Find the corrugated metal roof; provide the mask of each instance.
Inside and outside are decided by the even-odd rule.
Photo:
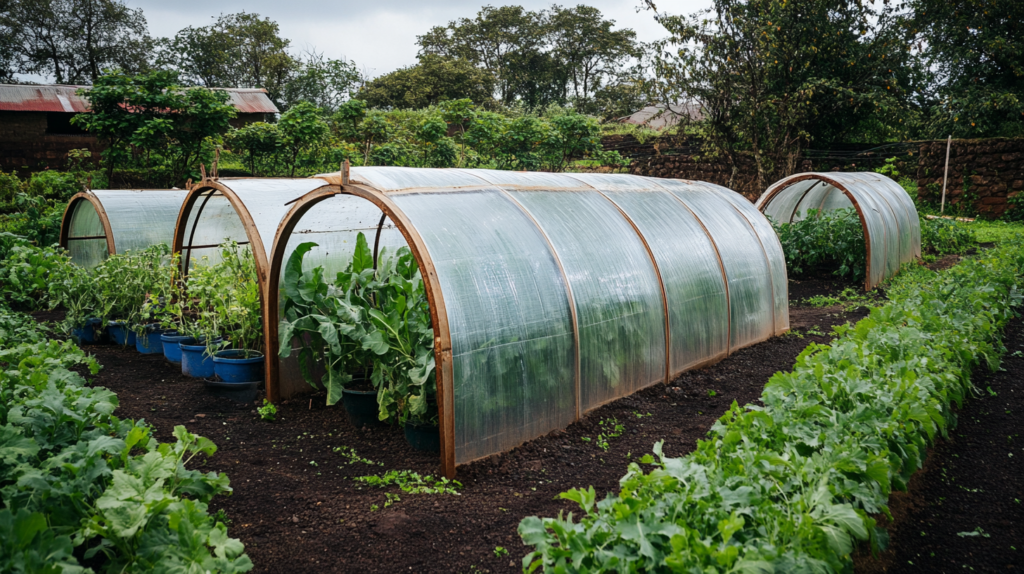
[[[645,126],[651,129],[659,130],[678,124],[684,115],[688,115],[691,120],[700,120],[704,116],[700,106],[694,103],[671,104],[667,110],[665,104],[659,104],[648,106],[633,114],[619,119],[619,123],[627,123]]]
[[[58,86],[42,85],[0,85],[0,110],[5,111],[71,112],[84,112],[88,110],[88,103],[81,97],[76,94],[76,90],[84,86],[62,85]]]
[[[16,85],[0,84],[0,111],[55,112],[65,112],[72,113],[88,111],[88,102],[75,93],[80,88],[89,89],[89,86],[65,85]],[[278,113],[279,111],[263,89],[217,88],[230,93],[229,103],[241,113]]]

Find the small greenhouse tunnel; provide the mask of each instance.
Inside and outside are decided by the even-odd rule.
[[[408,245],[422,272],[433,330],[442,462],[445,474],[453,477],[456,465],[509,450],[528,440],[565,427],[592,409],[695,367],[720,360],[731,352],[789,330],[787,279],[781,246],[768,221],[743,197],[713,184],[622,175],[562,174],[477,170],[365,167],[352,169],[348,181],[339,173],[316,176],[335,185],[314,190],[292,204],[273,241],[259,233],[271,250],[264,325],[279,325],[286,265],[301,243],[318,244],[302,260],[304,270],[321,265],[327,278],[348,265],[360,231],[376,251]],[[267,353],[267,393],[274,400],[307,388],[296,366]],[[271,330],[266,346],[276,349],[278,334]]]
[[[59,242],[69,253],[73,262],[83,267],[92,268],[102,262],[108,255],[124,253],[129,250],[139,251],[161,243],[171,246],[176,219],[188,190],[92,190],[76,194],[69,201],[62,220]]]
[[[866,251],[865,290],[870,290],[897,273],[901,265],[921,257],[921,233],[919,217],[912,199],[898,183],[881,174],[870,172],[797,173],[773,184],[757,201],[756,206],[762,213],[778,223],[790,223],[803,220],[811,209],[820,212],[854,207],[859,217],[864,231]]]

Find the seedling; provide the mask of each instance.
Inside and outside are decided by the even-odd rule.
[[[509,551],[505,548],[500,546],[496,546],[493,551],[496,557],[501,558],[508,555]]]
[[[435,480],[432,476],[423,476],[415,472],[406,470],[401,471],[391,470],[382,475],[375,475],[355,477],[355,481],[382,488],[397,484],[402,491],[412,494],[441,494],[460,495],[457,491],[463,485],[458,481],[441,477]]]
[[[616,418],[612,417],[607,419],[603,419],[599,422],[602,432],[598,435],[596,443],[603,451],[607,452],[610,449],[609,440],[621,436],[625,429],[624,425],[620,424]]]
[[[957,535],[962,538],[973,537],[979,537],[990,538],[990,534],[986,533],[981,527],[976,527],[973,531],[967,532],[958,532]]]
[[[353,448],[342,445],[342,446],[332,448],[333,452],[338,453],[343,457],[348,459],[348,464],[362,463],[369,465],[383,466],[383,462],[376,462],[359,456]]]
[[[708,388],[707,393],[708,397],[715,397],[717,394],[717,392],[713,390],[709,389]]]
[[[276,419],[277,410],[274,404],[269,402],[266,398],[263,401],[263,405],[256,410],[260,416],[261,420],[271,422],[275,421]]]

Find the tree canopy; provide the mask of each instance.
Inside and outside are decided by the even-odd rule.
[[[367,82],[359,92],[359,97],[372,107],[395,109],[418,109],[438,104],[442,101],[466,98],[482,104],[490,101],[495,88],[495,79],[488,71],[478,68],[466,59],[427,54],[421,57],[417,65],[400,69]]]
[[[912,24],[919,36],[925,63],[935,74],[939,88],[926,94],[932,105],[924,131],[924,136],[940,138],[950,134],[956,137],[1021,136],[1024,132],[1024,2],[1017,0],[912,0]]]

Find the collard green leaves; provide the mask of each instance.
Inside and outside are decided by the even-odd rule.
[[[42,328],[37,323],[34,334],[21,343],[10,340],[0,328],[0,503],[0,571],[19,573],[81,573],[94,571],[80,565],[75,555],[83,556],[104,572],[244,572],[253,568],[240,542],[227,537],[226,528],[207,513],[207,504],[214,496],[232,492],[225,474],[197,472],[186,467],[196,456],[211,456],[217,448],[207,439],[193,435],[180,426],[174,429],[175,442],[162,444],[152,438],[148,424],[114,417],[118,398],[107,389],[87,386],[85,379],[68,368],[83,366],[96,374],[99,365],[70,342],[47,341]],[[17,325],[19,332],[32,330],[31,325],[0,307],[0,325]]]
[[[326,282],[322,266],[303,273],[302,260],[316,244],[303,242],[290,257],[286,267],[279,352],[282,357],[289,357],[297,340],[302,344],[299,358],[305,378],[314,386],[321,385],[327,392],[327,404],[334,404],[342,398],[343,388],[355,378],[368,378],[377,390],[380,420],[416,418],[430,420],[428,401],[435,396],[433,334],[424,284],[414,257],[406,246],[391,254],[386,248],[381,251],[375,266],[372,252],[364,235],[359,232],[351,263],[330,283]],[[312,378],[311,360],[322,362],[327,371],[318,382]]]

